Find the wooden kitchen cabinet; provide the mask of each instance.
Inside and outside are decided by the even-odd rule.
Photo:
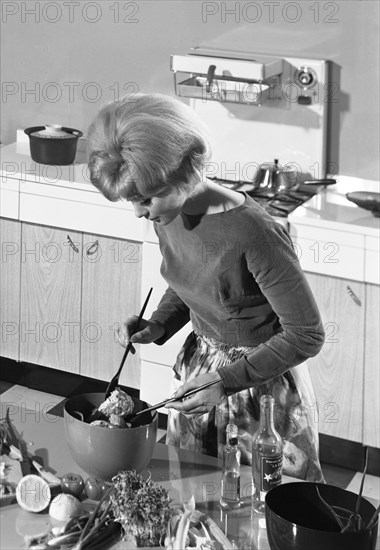
[[[124,350],[117,342],[117,328],[128,315],[137,314],[140,308],[141,247],[138,243],[31,224],[23,223],[21,241],[21,299],[20,360],[104,380],[110,380],[119,366]],[[140,379],[140,362],[138,351],[133,357],[131,353],[120,380],[122,384],[138,388]]]
[[[21,257],[21,223],[15,220],[0,218],[1,261],[0,284],[0,301],[1,305],[0,312],[1,329],[0,356],[6,357],[15,360],[19,360],[20,302],[20,285],[21,277],[20,273]]]
[[[379,340],[380,328],[380,286],[373,284],[366,284],[365,349],[364,355],[365,359],[364,384],[363,443],[373,447],[380,448],[380,432],[379,428],[380,410],[379,396],[380,386],[380,344]]]
[[[141,244],[136,242],[85,234],[83,238],[82,324],[81,361],[80,374],[98,379],[109,380],[114,376],[120,364],[124,350],[118,343],[117,336],[117,329],[129,315],[138,315],[141,307],[140,298],[141,263]],[[121,383],[130,387],[140,388],[140,366],[139,349],[135,355],[129,354],[120,378]]]
[[[319,431],[324,434],[359,442],[363,440],[363,396],[364,386],[363,381],[364,359],[365,315],[365,284],[360,282],[312,273],[305,273],[314,294],[321,313],[326,334],[325,344],[318,356],[307,360],[316,395],[315,418],[319,423]]]
[[[80,304],[81,288],[81,254],[82,234],[77,232],[26,223],[22,223],[21,242],[21,276],[20,337],[20,360],[74,373],[79,373],[81,330]]]

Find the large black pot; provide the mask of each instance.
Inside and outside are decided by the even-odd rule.
[[[37,126],[28,128],[23,131],[29,136],[31,157],[35,162],[48,165],[68,165],[73,163],[76,155],[78,139],[84,134],[80,131],[75,129],[53,125],[55,127],[50,133],[46,130],[49,126]]]
[[[327,484],[319,484],[308,482],[296,482],[283,484],[270,490],[266,497],[266,525],[269,543],[271,550],[375,550],[378,530],[378,520],[373,524],[372,528],[358,532],[349,532],[341,533],[338,524],[329,510],[319,498],[316,490],[317,486],[321,496],[329,505],[333,507],[340,517],[342,507],[354,511],[357,500],[357,495],[341,488]],[[362,497],[359,512],[366,526],[377,509],[366,499]]]

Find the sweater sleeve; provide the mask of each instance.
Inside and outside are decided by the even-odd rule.
[[[168,287],[157,308],[153,313],[150,320],[158,322],[164,326],[165,330],[165,334],[159,339],[154,342],[158,345],[162,345],[184,326],[190,321],[190,313],[188,307],[172,289]]]
[[[245,248],[245,259],[247,266],[279,320],[281,329],[266,341],[258,345],[252,353],[218,370],[224,384],[225,390],[228,395],[265,382],[282,374],[289,369],[318,354],[323,345],[325,334],[317,305],[292,245],[291,239],[285,229],[279,223],[274,223],[261,230],[254,242]]]

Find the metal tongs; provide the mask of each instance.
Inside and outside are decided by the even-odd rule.
[[[188,391],[179,398],[172,397],[165,400],[152,406],[143,409],[136,413],[132,413],[132,414],[125,417],[126,422],[130,422],[139,416],[145,413],[156,410],[164,406],[169,403],[176,401],[181,400],[190,396],[217,383],[222,380],[218,379],[206,383],[198,387]]]

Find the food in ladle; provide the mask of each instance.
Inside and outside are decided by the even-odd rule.
[[[131,414],[134,409],[134,403],[131,397],[125,392],[119,388],[116,388],[106,400],[98,407],[98,411],[108,418],[108,421],[104,420],[96,420],[90,423],[91,425],[112,428],[121,428],[130,427],[130,424],[125,421],[124,417]]]

